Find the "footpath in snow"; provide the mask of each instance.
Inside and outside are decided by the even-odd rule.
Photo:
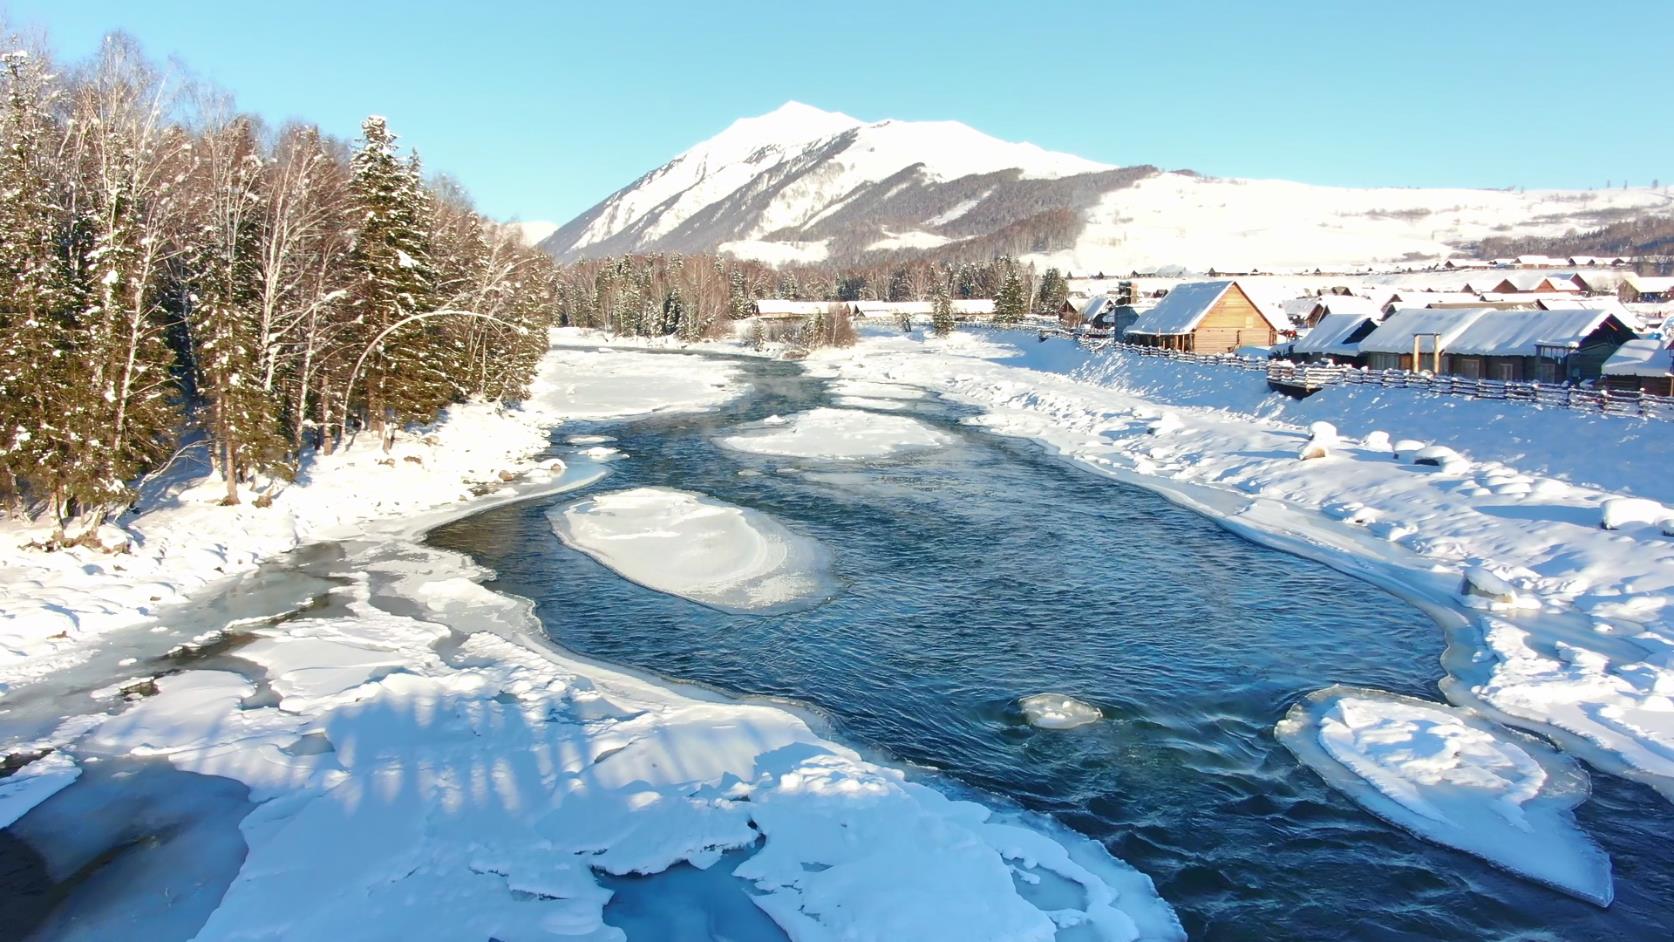
[[[807,361],[810,370],[842,381],[917,386],[982,410],[971,422],[1004,434],[1034,439],[1082,468],[1156,491],[1258,542],[1319,560],[1395,592],[1431,614],[1448,633],[1446,696],[1505,722],[1546,734],[1597,767],[1645,782],[1674,798],[1674,539],[1664,533],[1674,486],[1661,471],[1674,438],[1656,422],[1452,399],[1398,390],[1329,389],[1300,403],[1270,394],[1261,375],[1112,352],[1093,354],[1059,338],[1042,342],[1032,332],[964,331],[944,340],[875,332],[852,351],[822,351]]]
[[[138,521],[134,570],[66,575],[18,550],[29,575],[8,574],[8,625],[27,624],[27,608],[57,606],[71,618],[61,639],[12,631],[13,702],[39,715],[38,691],[59,682],[80,690],[44,704],[50,728],[0,747],[23,766],[0,785],[0,818],[60,863],[94,846],[99,824],[76,811],[77,787],[103,769],[125,770],[124,800],[151,796],[181,826],[153,835],[178,864],[71,890],[79,930],[98,938],[124,935],[140,916],[197,938],[376,939],[454,934],[474,938],[624,938],[605,918],[612,893],[602,877],[708,871],[726,862],[701,905],[764,913],[792,938],[1055,939],[1065,929],[1080,937],[1116,940],[1181,938],[1179,924],[1147,879],[1089,841],[1043,820],[955,799],[827,740],[797,713],[658,683],[565,656],[544,641],[529,603],[484,588],[489,574],[462,556],[423,545],[423,531],[499,499],[471,493],[499,485],[501,497],[564,490],[602,474],[548,468],[540,481],[504,482],[530,473],[561,418],[708,408],[742,390],[732,369],[715,359],[598,348],[597,340],[567,335],[545,363],[536,395],[520,410],[459,409],[423,439],[402,440],[392,467],[355,453],[317,467],[268,511],[208,506],[213,485],[190,488]],[[177,649],[121,661],[128,673],[89,694],[62,676],[28,676],[36,658],[63,663],[115,641],[139,651],[150,634],[167,644],[169,610],[124,613],[121,606],[154,581],[191,601],[216,592],[215,579],[182,576],[206,553],[230,573],[308,541],[338,538],[333,555],[293,564],[316,593],[194,639]],[[723,536],[759,539],[712,578],[748,580],[795,555],[769,552],[771,528],[732,521]],[[250,540],[214,540],[212,525],[252,529]],[[450,451],[453,443],[477,442],[475,460]],[[636,539],[631,529],[607,528],[596,537]],[[649,402],[642,391],[658,384],[675,392]],[[230,779],[245,795],[208,788]],[[733,517],[692,497],[699,511]]]

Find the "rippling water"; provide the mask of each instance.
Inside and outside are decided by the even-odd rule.
[[[786,364],[747,361],[756,388],[749,396],[716,413],[566,427],[559,434],[609,433],[628,454],[594,490],[650,485],[682,487],[766,512],[831,549],[842,585],[833,600],[811,611],[768,617],[728,615],[638,587],[557,542],[540,501],[488,511],[438,531],[433,542],[470,553],[500,573],[496,588],[535,599],[546,630],[558,643],[586,655],[742,693],[796,698],[830,715],[839,736],[1060,818],[1152,876],[1195,939],[1667,938],[1674,923],[1674,818],[1665,802],[1643,786],[1595,775],[1595,796],[1577,816],[1615,858],[1618,902],[1605,911],[1501,873],[1476,859],[1420,841],[1373,818],[1300,766],[1273,738],[1272,726],[1301,694],[1336,682],[1437,699],[1442,631],[1397,598],[1318,565],[1250,544],[1159,498],[1070,469],[1031,447],[957,425],[957,411],[926,402],[911,413],[957,435],[957,446],[934,454],[857,466],[748,456],[720,449],[712,439],[742,422],[830,403],[824,385]],[[1016,698],[1042,690],[1064,692],[1100,706],[1108,720],[1069,732],[1035,730],[1022,721]]]

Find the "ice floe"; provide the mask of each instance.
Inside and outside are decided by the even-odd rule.
[[[731,449],[759,454],[803,458],[849,460],[886,457],[898,453],[937,448],[949,444],[950,437],[912,418],[856,410],[823,407],[789,417],[783,424],[763,422],[763,428],[721,438],[719,443]]]
[[[1570,810],[1590,795],[1590,780],[1577,764],[1532,737],[1505,729],[1467,710],[1378,691],[1338,686],[1315,692],[1294,705],[1275,732],[1300,761],[1373,814],[1424,838],[1473,854],[1497,866],[1605,907],[1614,898],[1609,856],[1578,827]]]
[[[645,487],[596,495],[553,511],[550,516],[555,532],[565,542],[640,585],[726,611],[768,613],[807,607],[827,598],[832,587],[828,556],[816,541],[792,532],[767,515],[696,494],[667,488]]]
[[[1068,729],[1097,722],[1103,719],[1103,713],[1097,707],[1064,694],[1056,693],[1041,693],[1025,696],[1019,699],[1018,704],[1028,722],[1035,727],[1059,730]]]

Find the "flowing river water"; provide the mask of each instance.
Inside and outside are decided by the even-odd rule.
[[[528,597],[553,641],[587,656],[741,694],[795,699],[828,716],[839,738],[1059,818],[1150,875],[1194,939],[1664,938],[1674,922],[1674,812],[1649,788],[1600,774],[1577,819],[1614,857],[1618,898],[1607,911],[1521,880],[1467,855],[1426,843],[1372,817],[1300,765],[1273,737],[1273,725],[1301,695],[1335,682],[1437,699],[1443,631],[1401,600],[1326,567],[1252,544],[1152,494],[1077,471],[1032,445],[960,425],[961,409],[927,398],[906,412],[954,437],[952,448],[876,462],[834,462],[744,455],[714,442],[744,423],[834,403],[826,383],[790,364],[744,360],[752,391],[715,412],[565,426],[558,435],[607,434],[628,456],[588,491],[491,510],[435,530],[432,543],[467,553],[499,574],[492,588]],[[769,616],[730,615],[632,584],[554,538],[547,513],[589,493],[649,485],[687,489],[770,514],[831,550],[841,585],[830,601],[809,611]],[[1065,692],[1101,707],[1106,721],[1065,732],[1031,728],[1015,705],[1020,695]]]
[[[951,447],[890,460],[846,463],[760,457],[723,449],[714,440],[749,422],[835,403],[827,384],[790,364],[743,358],[750,392],[714,412],[565,425],[554,434],[556,455],[573,458],[572,435],[608,435],[628,454],[586,489],[495,506],[432,531],[434,545],[466,553],[498,573],[489,587],[529,598],[554,642],[587,657],[740,695],[792,699],[825,717],[837,738],[925,773],[939,784],[1056,817],[1150,875],[1194,939],[1666,939],[1674,922],[1674,809],[1647,787],[1595,773],[1593,797],[1576,816],[1614,859],[1617,901],[1604,910],[1503,873],[1471,856],[1428,844],[1372,817],[1297,763],[1273,737],[1272,726],[1301,695],[1336,682],[1437,699],[1443,631],[1397,598],[1322,566],[1252,544],[1145,491],[1079,472],[1032,445],[961,425],[962,409],[928,398],[906,412],[952,437]],[[0,833],[0,938],[89,938],[186,939],[195,933],[244,859],[238,823],[252,806],[237,783],[179,771],[156,759],[107,762]],[[637,586],[556,540],[547,514],[588,494],[647,485],[681,488],[764,512],[829,549],[840,584],[830,600],[811,610],[768,616],[730,615]],[[365,552],[354,544],[316,544],[272,562],[175,623],[112,635],[82,668],[6,698],[0,733],[42,733],[65,711],[86,710],[87,692],[134,673],[185,668],[241,670],[236,635],[177,664],[160,653],[204,630],[315,613]],[[607,878],[616,895],[605,914],[636,942],[675,942],[723,930],[738,940],[782,938],[721,866],[702,871],[683,866],[653,878]],[[1106,720],[1066,732],[1029,727],[1015,704],[1021,695],[1064,692],[1099,706]]]

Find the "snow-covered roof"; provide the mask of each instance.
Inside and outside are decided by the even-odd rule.
[[[1474,308],[1403,308],[1392,313],[1390,317],[1360,343],[1360,352],[1373,353],[1412,354],[1415,337],[1422,335],[1438,335],[1443,352],[1450,351],[1455,338],[1490,309]],[[1421,352],[1433,352],[1436,337],[1425,336],[1420,345]]]
[[[1381,306],[1375,299],[1352,296],[1328,296],[1318,298],[1319,305],[1324,308],[1326,315],[1359,314],[1369,317],[1381,315]]]
[[[1493,310],[1484,312],[1442,349],[1447,353],[1469,355],[1525,357],[1537,356],[1537,346],[1576,347],[1614,314],[1608,311],[1580,309],[1554,310]]]
[[[1545,310],[1591,310],[1607,312],[1617,317],[1624,325],[1637,330],[1642,326],[1642,318],[1613,296],[1600,297],[1558,297],[1541,299],[1538,306]]]
[[[863,316],[887,316],[901,314],[928,314],[933,311],[933,302],[923,301],[891,302],[885,301],[860,301],[855,304],[856,309],[860,311]]]
[[[1674,352],[1664,345],[1664,341],[1655,339],[1638,339],[1629,341],[1616,350],[1604,364],[1602,370],[1605,375],[1649,376],[1660,377],[1674,375]]]
[[[1114,303],[1112,298],[1108,295],[1101,294],[1092,296],[1081,309],[1081,316],[1083,320],[1090,323],[1109,306]]]
[[[952,313],[957,314],[992,314],[995,310],[996,302],[992,299],[954,299],[951,303]]]
[[[1627,278],[1630,273],[1616,270],[1605,271],[1583,271],[1575,273],[1572,277],[1573,282],[1587,290],[1602,291],[1615,291]]]
[[[1626,278],[1627,282],[1640,292],[1652,292],[1663,293],[1674,291],[1674,277],[1658,277],[1637,275],[1629,273]]]
[[[1480,295],[1472,292],[1399,290],[1391,293],[1385,298],[1382,306],[1386,306],[1393,301],[1400,307],[1430,307],[1442,304],[1456,304],[1473,302],[1480,300]]]
[[[1181,284],[1175,287],[1154,307],[1140,315],[1137,321],[1124,332],[1127,334],[1166,335],[1180,335],[1192,333],[1203,318],[1221,297],[1238,282],[1232,281],[1210,281]],[[1260,316],[1276,331],[1288,329],[1270,308],[1264,306],[1251,297],[1251,302]]]
[[[830,302],[816,301],[800,301],[784,299],[761,299],[755,302],[755,307],[758,314],[769,316],[789,316],[793,315],[808,316],[827,310]]]
[[[1346,339],[1363,325],[1373,320],[1375,313],[1333,313],[1325,314],[1316,326],[1292,345],[1292,352],[1300,354],[1354,356],[1359,352],[1359,343],[1349,343]]]

